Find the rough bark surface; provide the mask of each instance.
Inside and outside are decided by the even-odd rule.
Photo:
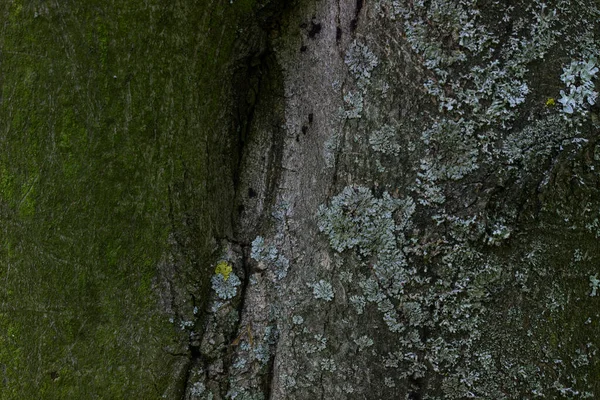
[[[596,397],[598,390],[596,271],[597,243],[597,119],[596,98],[598,5],[592,2],[578,4],[530,2],[511,3],[437,0],[429,2],[306,2],[290,5],[280,17],[280,27],[269,35],[269,57],[265,59],[266,78],[274,87],[260,91],[247,145],[242,158],[235,236],[241,244],[243,286],[240,322],[227,353],[227,398],[260,399],[364,398],[449,399],[480,398],[490,399]],[[229,306],[218,302],[204,340],[209,342]]]
[[[0,99],[0,212],[4,242],[1,251],[0,369],[3,399],[37,398],[302,399],[460,399],[595,398],[600,396],[599,325],[600,158],[598,105],[600,6],[597,1],[341,0],[165,2],[159,0],[119,2],[54,3],[13,1],[2,4]]]

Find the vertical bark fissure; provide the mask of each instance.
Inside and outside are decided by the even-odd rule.
[[[275,29],[282,11],[281,4],[274,10],[267,6],[256,13],[255,24],[240,41],[246,55],[235,62],[233,73],[232,111],[233,123],[231,131],[234,137],[231,149],[232,163],[233,205],[230,209],[232,231],[217,239],[228,252],[234,254],[232,261],[233,267],[241,282],[237,295],[230,301],[231,313],[237,314],[238,319],[230,324],[208,310],[201,318],[205,326],[202,333],[207,338],[222,337],[223,345],[217,348],[202,345],[194,350],[190,347],[190,361],[186,381],[185,399],[189,397],[199,378],[206,388],[218,394],[219,398],[225,398],[239,389],[236,382],[241,371],[233,367],[239,357],[240,345],[245,342],[252,344],[258,339],[253,321],[245,318],[246,308],[251,307],[250,279],[253,273],[250,258],[250,243],[257,234],[263,222],[270,213],[271,204],[281,172],[282,148],[283,137],[278,130],[282,122],[268,124],[264,121],[273,121],[271,105],[281,101],[281,84],[279,68],[268,38],[268,31]],[[270,397],[274,369],[272,356],[265,370],[261,370],[259,378],[261,390],[266,398]],[[266,165],[256,170],[256,162],[262,158]],[[203,375],[191,378],[192,372],[199,369]]]

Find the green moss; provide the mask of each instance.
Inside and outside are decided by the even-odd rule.
[[[214,132],[224,132],[222,121],[227,114],[229,69],[238,23],[254,2],[208,8],[190,3],[134,0],[114,5],[97,0],[82,3],[73,1],[38,5],[15,1],[0,4],[0,15],[5,21],[0,38],[2,44],[0,122],[0,226],[3,244],[0,250],[0,367],[6,367],[0,399],[159,398],[173,380],[170,371],[178,360],[163,350],[179,342],[179,336],[157,304],[157,265],[169,250],[168,235],[184,237],[187,245],[184,268],[202,278],[196,262],[211,256],[211,236],[229,228],[226,200],[233,190],[223,183],[234,161],[223,155],[232,139]],[[210,272],[203,283],[209,287]]]

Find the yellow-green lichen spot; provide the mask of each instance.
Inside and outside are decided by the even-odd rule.
[[[215,274],[220,275],[218,274],[222,275],[225,281],[228,280],[229,277],[232,271],[232,266],[228,263],[225,261],[219,261],[216,266],[215,270]]]

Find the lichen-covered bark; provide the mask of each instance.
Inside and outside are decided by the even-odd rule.
[[[561,2],[379,1],[365,3],[325,1],[294,4],[281,14],[278,29],[269,35],[270,55],[264,65],[273,88],[260,92],[242,160],[235,232],[242,260],[230,259],[244,283],[232,301],[218,296],[224,289],[217,284],[208,331],[215,335],[235,306],[243,310],[234,339],[228,343],[206,336],[208,343],[219,343],[228,355],[204,366],[208,372],[197,383],[199,398],[273,399],[352,398],[460,399],[469,398],[496,399],[582,397],[598,397],[597,278],[598,159],[597,151],[598,4]],[[211,367],[225,361],[228,393],[210,391]]]
[[[315,1],[98,1],[49,3],[15,0],[2,3],[0,91],[0,211],[3,240],[1,252],[0,369],[3,399],[40,398],[301,399],[439,399],[594,398],[600,396],[598,377],[599,214],[598,79],[600,5],[596,2],[435,0]]]

